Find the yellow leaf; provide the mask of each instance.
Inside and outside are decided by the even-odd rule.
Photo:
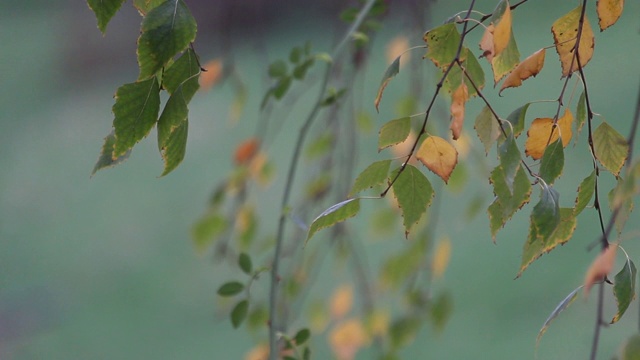
[[[353,360],[358,350],[368,343],[369,340],[363,326],[359,320],[355,319],[350,319],[335,326],[329,334],[329,340],[330,346],[335,355],[338,360]]]
[[[575,48],[577,41],[577,37],[582,6],[579,6],[554,22],[552,26],[552,31],[557,52],[561,61],[563,78],[574,72],[578,70],[578,60],[575,56]],[[580,62],[583,68],[587,64],[592,57],[594,49],[594,35],[588,20],[585,15],[578,51]]]
[[[435,249],[433,259],[431,265],[433,276],[436,279],[440,278],[444,273],[448,265],[450,259],[451,251],[451,243],[449,239],[445,237],[437,244]]]
[[[408,137],[402,142],[398,144],[391,147],[391,151],[394,156],[398,158],[404,158],[408,156],[411,150],[416,139],[416,135],[412,130]],[[409,161],[409,164],[414,165],[418,162],[416,160],[413,156]]]
[[[501,86],[500,93],[505,89],[511,87],[517,87],[521,85],[523,80],[525,80],[532,76],[536,76],[541,70],[544,64],[546,50],[543,48],[534,53],[527,58],[514,69],[505,80]]]
[[[494,46],[493,33],[495,28],[492,22],[490,25],[485,28],[485,31],[479,45],[483,53],[481,57],[485,57],[490,64],[495,54],[495,50]]]
[[[612,271],[615,261],[615,257],[617,248],[617,244],[610,244],[608,248],[601,252],[593,261],[586,273],[584,283],[584,295],[587,296],[592,286],[597,282],[603,280],[606,275]]]
[[[602,31],[615,24],[621,15],[623,10],[624,0],[598,0],[597,5],[597,10],[599,21],[599,26]]]
[[[410,47],[409,40],[405,35],[399,35],[390,40],[387,44],[386,49],[386,54],[387,62],[390,64],[398,57],[400,56]],[[406,63],[410,58],[408,57],[402,57],[400,60],[400,66],[403,67],[407,64]]]
[[[512,20],[510,7],[507,2],[504,13],[498,22],[495,26],[493,33],[493,44],[494,50],[493,55],[498,56],[508,45],[511,35]]]
[[[450,108],[452,119],[450,127],[453,135],[453,139],[456,140],[460,137],[462,131],[464,119],[465,109],[465,102],[469,99],[468,90],[466,85],[463,81],[460,86],[452,93],[452,103]]]
[[[446,184],[457,163],[457,158],[458,154],[454,146],[452,145],[444,139],[436,136],[429,136],[421,145],[416,154],[417,159],[425,165],[430,170],[443,179]]]
[[[203,92],[209,90],[219,82],[222,77],[223,71],[223,63],[221,59],[217,58],[210,61],[203,65],[203,67],[206,71],[201,72],[199,80],[200,84],[200,88]]]
[[[566,109],[564,114],[557,122],[557,127],[553,127],[553,119],[549,118],[538,118],[533,121],[527,133],[528,138],[525,144],[525,154],[536,160],[541,158],[547,145],[557,140],[558,136],[562,136],[563,147],[566,147],[570,141],[572,136],[572,132],[571,125],[573,121],[573,116],[569,109]]]
[[[346,314],[350,311],[353,303],[353,290],[352,286],[345,284],[336,289],[333,294],[330,301],[330,313],[334,319],[339,319],[344,318]]]

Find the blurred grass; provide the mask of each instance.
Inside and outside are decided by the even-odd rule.
[[[243,122],[232,128],[225,116],[232,96],[227,89],[199,95],[194,99],[187,157],[179,169],[165,178],[158,179],[162,166],[153,134],[137,146],[127,162],[88,179],[103,138],[110,130],[112,95],[119,84],[132,80],[130,67],[114,74],[100,73],[100,80],[70,82],[63,72],[66,15],[60,10],[0,15],[0,43],[9,44],[11,50],[0,53],[4,94],[1,101],[0,208],[0,358],[5,359],[171,359],[240,358],[256,341],[244,331],[233,331],[214,292],[223,281],[238,275],[227,266],[213,266],[209,260],[197,257],[189,240],[189,227],[203,211],[211,188],[229,171],[234,144],[255,131],[251,120],[258,117],[263,62],[254,57],[250,43],[237,46],[237,65],[249,83],[251,97]],[[584,271],[595,255],[584,250],[597,233],[595,212],[587,210],[578,220],[579,227],[571,242],[538,260],[515,282],[529,211],[522,211],[499,233],[497,245],[492,245],[484,211],[471,223],[460,226],[466,203],[476,190],[491,191],[485,179],[474,181],[469,189],[458,196],[443,192],[438,234],[448,233],[453,243],[453,257],[443,283],[437,286],[453,291],[455,311],[450,323],[441,335],[425,327],[417,341],[402,354],[404,358],[462,359],[477,356],[496,359],[533,358],[535,337],[542,323],[560,300],[582,282]],[[628,44],[638,44],[633,14],[640,13],[638,4],[629,4],[621,23],[601,35],[587,72],[594,106],[624,135],[627,131],[637,87],[639,49]],[[550,327],[542,341],[539,359],[586,358],[590,346],[596,298],[580,299]],[[545,86],[559,77],[554,53],[548,53],[546,70],[519,89],[507,92],[497,106],[499,113],[508,113],[529,98],[556,98],[558,85]],[[291,47],[314,37],[314,48],[323,50],[330,40],[319,26],[283,23],[267,37],[270,56],[285,57]],[[590,161],[581,145],[569,151],[577,156],[558,185],[565,207],[572,204],[578,182],[589,174]],[[604,331],[600,352],[604,359],[635,329],[636,301],[620,323]],[[549,27],[553,20],[537,16],[516,15],[516,32],[523,56],[537,50],[539,35],[525,31],[534,24]],[[296,107],[269,149],[279,161],[279,175],[289,158],[286,140],[297,132],[296,114],[304,109],[305,103]],[[409,74],[401,72],[387,89],[377,124],[392,118],[393,104],[403,93]],[[372,66],[367,70],[362,101],[369,109],[384,67],[384,56],[372,56]],[[406,242],[400,232],[390,240],[367,244],[365,251],[372,262]],[[324,294],[347,269],[326,264],[313,294]],[[272,229],[277,215],[266,210],[278,195],[281,184],[260,200],[266,230]],[[388,22],[371,54],[384,54],[384,44],[399,31],[399,22]],[[358,172],[376,155],[374,135],[361,143]],[[318,358],[329,358],[325,345],[317,340],[313,347]],[[477,102],[468,109],[467,131],[480,107]],[[368,234],[364,215],[354,219],[365,239]],[[640,246],[628,241],[624,245],[631,254],[639,254]],[[451,14],[439,8],[433,16],[436,21]],[[614,315],[613,300],[608,299],[607,317]],[[75,30],[91,32],[101,37],[95,26]],[[632,215],[629,227],[637,229],[637,215]],[[529,114],[537,113],[546,107],[534,105]],[[606,189],[612,182],[611,176],[603,175]]]

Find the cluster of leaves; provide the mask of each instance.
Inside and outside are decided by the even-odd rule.
[[[164,162],[163,176],[175,169],[181,162],[185,155],[188,130],[188,104],[200,86],[198,80],[201,70],[197,54],[189,45],[195,40],[197,27],[196,22],[183,0],[137,0],[132,3],[142,16],[140,35],[137,44],[139,75],[135,82],[122,85],[116,92],[115,96],[113,130],[105,139],[99,159],[94,168],[93,173],[103,168],[115,165],[128,157],[134,145],[148,135],[153,127],[157,125],[158,147]],[[104,33],[110,20],[120,8],[124,0],[88,0],[88,5],[96,14],[99,29]],[[161,93],[164,89],[169,96],[161,112]]]

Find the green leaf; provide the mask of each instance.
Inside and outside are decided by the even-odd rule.
[[[629,147],[624,137],[606,122],[604,122],[597,127],[593,134],[593,143],[596,157],[605,168],[615,175],[618,176],[623,165],[628,155]]]
[[[564,165],[564,158],[563,143],[559,136],[558,139],[546,147],[541,161],[540,170],[540,177],[548,184],[552,184],[562,173]]]
[[[511,34],[508,45],[502,52],[493,58],[491,62],[494,74],[494,85],[496,85],[503,77],[509,73],[519,64],[520,58],[520,54],[518,50],[515,38],[513,32]]]
[[[305,150],[305,157],[309,160],[315,159],[321,156],[328,154],[333,147],[336,140],[334,134],[330,132],[326,132],[322,134],[308,145]]]
[[[538,239],[547,240],[556,228],[560,221],[559,202],[559,193],[551,186],[545,186],[542,190],[541,198],[534,208],[531,215],[531,225],[535,228]]]
[[[406,140],[410,133],[411,127],[411,117],[402,117],[404,118],[395,119],[388,122],[383,125],[380,130],[378,140],[378,151],[388,147],[402,142]]]
[[[620,360],[636,360],[640,359],[640,334],[634,334],[627,339],[622,347],[620,356]]]
[[[315,218],[311,224],[306,241],[307,241],[318,231],[324,228],[335,225],[336,223],[341,222],[356,215],[359,211],[360,207],[359,203],[360,199],[358,198],[354,198],[343,201],[328,208],[316,218]]]
[[[249,255],[243,252],[244,253],[240,253],[238,260],[238,264],[241,269],[245,274],[250,275],[251,275],[252,269],[253,269],[252,265],[252,261]]]
[[[446,69],[453,60],[457,52],[461,38],[460,34],[455,24],[445,24],[428,31],[424,34],[423,38],[427,45],[427,52],[425,57],[430,59],[438,68]]]
[[[310,58],[306,60],[301,64],[297,65],[294,69],[292,73],[294,78],[298,80],[303,80],[305,77],[307,72],[313,65],[315,61],[315,59],[314,58]]]
[[[514,135],[516,138],[521,134],[524,129],[526,114],[527,110],[531,103],[528,103],[515,110],[510,114],[508,115],[507,120],[512,124]]]
[[[403,222],[405,229],[405,234],[407,237],[412,226],[418,222],[430,204],[434,195],[433,189],[429,181],[419,169],[411,165],[407,164],[405,169],[399,176],[393,185],[393,193],[397,200],[403,216]],[[400,168],[393,172],[394,174],[401,169]]]
[[[596,174],[595,169],[592,173],[581,182],[578,188],[578,194],[575,203],[574,213],[576,216],[584,210],[591,200],[594,194],[595,188]]]
[[[374,103],[377,112],[379,110],[379,104],[381,100],[384,90],[393,77],[395,77],[399,72],[400,60],[401,56],[398,56],[389,66],[386,70],[384,74],[380,84],[378,90]]]
[[[133,4],[136,9],[144,16],[145,15],[152,9],[163,3],[168,0],[133,0]]]
[[[298,63],[300,60],[302,56],[302,49],[299,47],[295,47],[291,49],[289,57],[289,61],[293,63]]]
[[[578,291],[584,287],[582,285],[575,289],[560,302],[549,316],[545,321],[537,336],[536,341],[536,348],[537,348],[542,337],[549,327],[552,321],[556,319],[559,315],[571,305],[577,297]]]
[[[232,281],[230,282],[224,283],[217,291],[218,295],[225,297],[228,297],[233,296],[243,291],[245,287],[244,284],[236,281]]]
[[[449,292],[443,292],[436,297],[433,301],[430,308],[430,316],[434,327],[438,332],[442,332],[453,311],[453,298]]]
[[[497,140],[501,133],[499,122],[495,117],[489,108],[490,107],[485,106],[475,119],[475,123],[474,127],[480,140],[483,144],[485,148],[485,153],[489,154],[488,153],[490,149],[495,142]]]
[[[290,87],[290,86],[292,82],[292,78],[290,76],[286,76],[279,79],[272,89],[273,95],[278,100],[282,98],[286,93]]]
[[[420,327],[422,323],[421,319],[415,316],[408,316],[395,320],[391,325],[389,331],[390,338],[391,344],[392,349],[397,349],[402,347],[412,342],[415,338]]]
[[[92,171],[91,176],[95,175],[96,172],[101,169],[114,166],[123,161],[127,159],[131,152],[130,150],[126,152],[121,156],[114,159],[113,156],[114,147],[116,140],[114,131],[112,131],[106,138],[105,136],[104,142],[99,158]]]
[[[270,64],[268,68],[268,75],[273,78],[279,78],[284,77],[287,75],[288,69],[286,62],[282,60],[276,60],[276,61]]]
[[[506,184],[510,192],[513,193],[515,178],[521,163],[521,155],[514,138],[513,134],[509,134],[503,143],[499,146],[498,151],[501,166]]]
[[[358,175],[350,192],[348,196],[352,196],[355,194],[367,189],[384,183],[387,179],[391,162],[391,160],[381,160],[383,161],[378,161],[371,164],[364,170]]]
[[[469,98],[477,96],[477,92],[473,85],[474,84],[479,89],[483,89],[485,82],[484,71],[472,52],[468,48],[463,47],[460,57],[468,75],[473,81],[473,84],[465,75],[460,67],[456,65],[452,68],[444,82],[443,87],[449,94],[452,94],[460,85],[463,81],[467,87]]]
[[[534,261],[543,255],[549,252],[559,245],[562,245],[569,241],[572,236],[577,224],[576,218],[573,212],[573,208],[560,208],[558,212],[560,220],[551,235],[546,238],[540,235],[539,231],[543,231],[546,229],[540,229],[532,220],[529,237],[524,246],[520,271],[515,278],[520,277],[525,269]]]
[[[158,121],[158,146],[165,164],[162,176],[166,175],[176,168],[182,161],[185,155],[188,131],[188,109],[185,97],[181,87],[179,87],[169,99]]]
[[[160,105],[159,86],[155,77],[146,80],[123,85],[117,91],[115,97],[115,103],[112,109],[115,116],[113,123],[115,131],[115,142],[112,157],[119,158],[132,149],[133,146],[148,134],[157,121]]]
[[[104,34],[106,30],[107,25],[111,19],[120,8],[125,0],[87,0],[88,5],[93,12],[95,13],[100,31]]]
[[[618,309],[616,314],[611,321],[612,324],[618,321],[626,311],[632,301],[635,297],[635,292],[636,276],[637,270],[634,263],[628,258],[624,266],[619,273],[615,275],[613,292],[618,305]]]
[[[309,347],[305,347],[303,351],[303,360],[310,360],[311,358],[311,351]]]
[[[634,206],[633,197],[637,191],[634,186],[635,181],[634,180],[635,177],[632,175],[625,179],[619,176],[616,187],[611,190],[608,195],[609,206],[612,211],[618,207],[620,208],[615,223],[616,229],[619,235],[621,233],[633,210]]]
[[[170,61],[174,56],[184,50],[195,40],[196,32],[196,22],[183,0],[168,0],[148,12],[142,23],[140,36],[138,40],[138,61],[140,69],[139,79],[142,80],[151,77]]]
[[[294,337],[295,344],[299,346],[303,344],[309,339],[311,334],[309,330],[310,329],[305,328],[300,330],[299,330]]]
[[[491,173],[490,181],[493,185],[494,193],[496,197],[488,209],[492,239],[495,243],[497,233],[516,212],[530,200],[531,189],[531,185],[523,168],[519,165],[516,171],[512,186],[509,185],[509,180],[506,175],[503,166],[499,165]]]
[[[586,120],[586,105],[585,92],[583,91],[579,98],[577,106],[576,115],[576,121],[577,133],[575,137],[575,141],[577,144],[578,137],[584,124]]]
[[[192,49],[188,49],[163,73],[163,87],[171,94],[175,93],[182,86],[182,92],[186,103],[188,104],[199,88],[199,83],[200,67],[196,53]]]
[[[243,300],[236,304],[236,305],[233,309],[230,316],[231,322],[234,328],[238,328],[242,323],[245,319],[247,315],[249,307],[249,304],[247,300]]]
[[[215,211],[209,211],[206,215],[196,222],[192,227],[191,234],[196,251],[201,254],[215,241],[218,236],[224,233],[228,225],[226,219]]]

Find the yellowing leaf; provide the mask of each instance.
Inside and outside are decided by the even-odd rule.
[[[578,58],[574,58],[582,6],[579,6],[554,22],[552,26],[552,31],[557,52],[561,61],[563,78],[574,72],[578,70]],[[580,63],[584,68],[592,57],[594,49],[594,35],[588,20],[585,14],[584,22],[580,39],[578,52]]]
[[[234,155],[234,160],[237,165],[245,165],[249,163],[254,157],[257,153],[259,148],[260,143],[257,138],[253,137],[246,140],[239,145],[236,149]]]
[[[452,120],[450,127],[453,135],[453,139],[456,140],[459,138],[462,131],[464,121],[465,109],[465,104],[469,97],[467,85],[463,82],[452,94],[452,103],[450,108]]]
[[[380,84],[378,90],[374,103],[377,112],[379,110],[379,104],[382,98],[384,90],[393,77],[394,77],[399,73],[400,63],[400,56],[398,56],[389,66],[385,72],[382,79]]]
[[[416,154],[417,159],[425,165],[430,170],[447,182],[457,163],[457,158],[458,154],[455,148],[448,142],[444,139],[436,136],[430,136],[422,143]]]
[[[201,90],[205,91],[209,90],[213,87],[219,82],[222,77],[223,73],[223,63],[220,58],[216,58],[204,64],[203,67],[206,71],[203,71],[200,75],[200,86]]]
[[[337,288],[334,292],[330,300],[330,312],[333,318],[338,319],[344,318],[346,314],[350,311],[353,304],[353,290],[352,286],[346,284]]]
[[[496,9],[498,12],[500,8],[504,7],[504,11],[500,19],[496,22],[494,31],[493,32],[494,56],[498,56],[507,46],[509,43],[511,35],[511,30],[512,20],[510,7],[508,1],[504,0],[506,1],[501,2]]]
[[[479,45],[481,50],[483,51],[482,57],[484,57],[491,63],[492,60],[495,54],[495,50],[493,38],[493,33],[495,29],[494,25],[491,24],[485,28],[485,31]]]
[[[615,24],[621,15],[623,10],[624,0],[598,0],[597,5],[597,10],[599,21],[599,26],[602,31]]]
[[[597,282],[602,280],[613,268],[615,261],[615,257],[617,249],[617,244],[610,244],[608,248],[601,252],[592,263],[586,273],[584,283],[584,295],[587,296],[592,286]]]
[[[335,326],[329,334],[329,342],[332,350],[338,360],[353,360],[358,350],[368,343],[369,340],[364,328],[360,321],[356,319],[350,319]]]
[[[445,237],[437,244],[434,252],[434,256],[431,264],[431,268],[434,278],[437,279],[441,277],[444,273],[448,265],[450,259],[451,251],[451,243],[449,239]]]
[[[523,80],[525,80],[532,76],[536,76],[541,70],[544,64],[545,54],[545,50],[544,48],[537,51],[520,63],[512,73],[506,78],[501,87],[500,92],[505,89],[511,87],[517,87],[521,85]]]
[[[525,144],[525,154],[536,160],[542,157],[547,146],[549,144],[555,141],[561,134],[563,147],[566,147],[570,141],[572,136],[572,130],[571,126],[573,121],[573,116],[569,109],[566,109],[564,114],[557,122],[557,127],[554,128],[553,123],[553,119],[549,118],[538,118],[533,121],[527,133],[528,138]]]
[[[394,156],[398,158],[402,158],[408,156],[411,150],[416,139],[416,135],[412,130],[408,137],[402,142],[395,145],[391,147],[391,151]],[[417,161],[414,156],[410,158],[409,164],[416,165]]]

